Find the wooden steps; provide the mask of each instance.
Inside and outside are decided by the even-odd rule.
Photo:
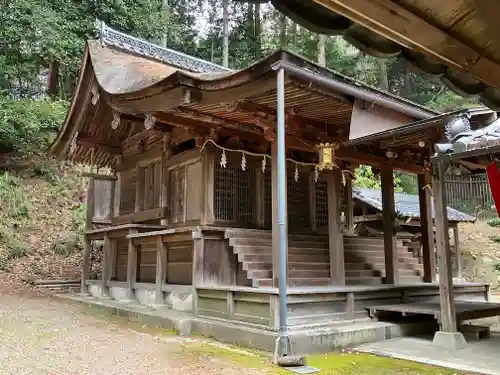
[[[316,235],[290,234],[288,244],[288,278],[290,286],[324,286],[330,284],[329,246],[328,236]],[[237,257],[242,269],[254,287],[272,287],[272,235],[270,231],[235,229],[230,229],[224,234],[232,251]],[[383,283],[385,278],[385,263],[383,239],[375,237],[367,237],[345,236],[344,241],[346,285],[379,285]],[[401,283],[406,284],[421,282],[421,275],[423,275],[423,267],[418,262],[413,253],[403,241],[397,240],[398,269]]]

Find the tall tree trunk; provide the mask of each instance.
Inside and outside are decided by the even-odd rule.
[[[255,10],[254,20],[255,22],[254,32],[255,34],[255,55],[257,59],[261,59],[261,30],[260,9],[260,4],[256,3],[254,8]]]
[[[327,36],[323,34],[318,34],[317,48],[317,52],[318,64],[323,67],[326,67],[326,46]]]
[[[388,91],[389,87],[387,72],[387,61],[384,59],[380,58],[378,59],[379,71],[379,82],[380,80],[379,87],[382,89]]]
[[[170,0],[162,0],[162,11],[164,12],[165,16],[165,21],[164,30],[162,38],[162,45],[167,48],[168,43],[170,14],[169,1]]]
[[[290,39],[291,43],[291,49],[295,51],[296,50],[297,34],[297,29],[298,27],[296,22],[292,21],[291,34]]]
[[[255,44],[254,15],[254,4],[249,2],[248,4],[247,17],[247,30],[248,40],[250,47],[250,49],[254,56],[253,56],[255,59],[254,48]]]
[[[51,60],[49,68],[48,85],[48,93],[51,98],[56,98],[58,93],[58,84],[59,68],[59,64],[60,63],[55,60]]]
[[[281,13],[280,12],[279,21],[280,37],[279,41],[280,45],[280,48],[285,48],[286,46],[286,34],[287,20],[285,14]]]
[[[223,66],[227,68],[229,64],[229,25],[228,4],[228,0],[223,0]]]

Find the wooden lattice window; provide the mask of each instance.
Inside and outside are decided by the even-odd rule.
[[[328,204],[327,187],[327,183],[325,178],[320,178],[317,182],[315,188],[316,192],[315,199],[315,209],[316,229],[324,229],[328,228]]]
[[[215,182],[214,186],[215,194],[215,220],[228,221],[243,225],[251,225],[254,220],[254,200],[255,172],[253,168],[247,168],[244,172],[237,162],[228,161],[226,167],[221,167],[219,163],[216,163],[215,172]]]
[[[310,228],[309,212],[309,182],[308,173],[302,172],[298,181],[295,181],[294,174],[294,169],[289,169],[287,175],[287,197],[288,205],[287,209],[288,213],[288,225],[290,231],[302,231],[307,228]]]

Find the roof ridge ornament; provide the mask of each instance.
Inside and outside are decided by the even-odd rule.
[[[99,38],[102,44],[110,46],[145,57],[188,71],[199,73],[214,73],[231,72],[232,70],[202,59],[168,48],[160,46],[139,38],[134,37],[114,29],[105,24],[103,20],[96,20],[96,24],[99,34]]]

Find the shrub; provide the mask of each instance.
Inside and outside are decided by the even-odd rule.
[[[493,235],[489,237],[491,241],[498,243],[500,243],[500,236],[498,235]]]
[[[487,221],[488,222],[486,223],[492,227],[500,227],[500,218],[496,217],[497,218],[493,218]]]

